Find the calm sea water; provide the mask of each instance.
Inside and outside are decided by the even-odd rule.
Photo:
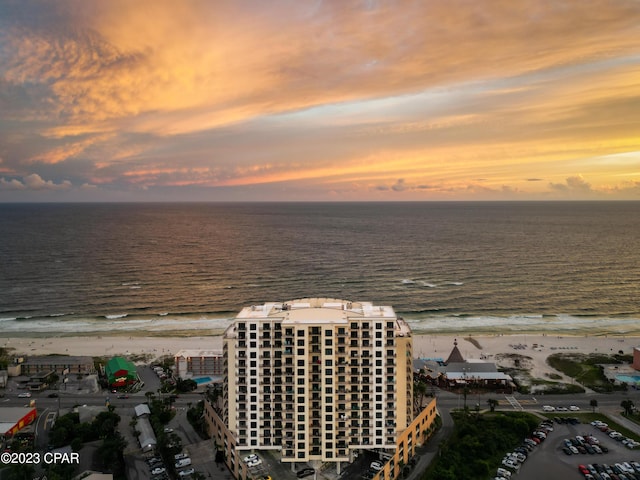
[[[444,332],[464,330],[493,332],[544,331],[591,333],[640,333],[640,202],[610,203],[380,203],[244,204],[0,204],[0,334],[40,332],[58,334],[119,331],[160,334],[184,330],[221,331],[243,306],[313,296],[363,300],[394,307],[417,331]]]

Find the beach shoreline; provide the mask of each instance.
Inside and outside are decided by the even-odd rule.
[[[556,372],[545,362],[552,353],[619,354],[632,355],[634,347],[640,346],[640,336],[601,336],[578,336],[522,333],[511,335],[502,334],[482,335],[459,332],[459,334],[439,334],[435,335],[413,334],[413,358],[446,360],[455,344],[465,360],[472,362],[481,361],[495,362],[498,366],[509,367],[513,357],[518,356],[526,359],[527,367],[533,377],[542,378]],[[4,347],[10,356],[59,355],[105,357],[120,356],[142,358],[149,362],[162,357],[173,356],[181,350],[222,350],[222,335],[177,336],[168,334],[163,336],[146,336],[118,334],[109,335],[52,336],[14,336],[0,335],[0,347]]]

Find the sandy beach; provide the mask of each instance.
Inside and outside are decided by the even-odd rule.
[[[511,355],[516,354],[527,358],[526,367],[534,378],[542,378],[551,373],[557,373],[547,365],[546,358],[553,353],[569,352],[592,353],[618,353],[633,354],[633,348],[640,345],[640,337],[618,336],[568,336],[534,335],[520,335],[469,336],[461,335],[414,335],[414,357],[423,358],[441,358],[445,361],[457,340],[459,350],[467,361],[487,360],[495,362],[500,366],[513,367],[513,361]],[[8,350],[11,355],[39,355],[50,354],[104,356],[124,355],[134,359],[150,361],[163,356],[171,356],[183,349],[201,349],[214,350],[222,348],[222,336],[173,337],[111,336],[18,337],[1,336],[0,345]]]

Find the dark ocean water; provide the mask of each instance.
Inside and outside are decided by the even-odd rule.
[[[640,202],[609,203],[439,203],[185,204],[0,204],[0,333],[31,332],[64,333],[123,330],[138,333],[163,333],[176,330],[222,330],[243,306],[313,296],[332,297],[390,305],[418,331],[506,331],[555,329],[559,331],[627,333],[640,332]]]

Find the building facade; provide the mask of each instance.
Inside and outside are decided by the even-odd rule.
[[[233,440],[236,458],[249,451],[271,449],[280,451],[282,463],[309,462],[350,462],[358,449],[396,450],[399,437],[413,421],[412,406],[413,386],[411,330],[390,306],[375,306],[370,303],[321,298],[308,298],[282,303],[272,303],[244,308],[224,334],[223,349],[225,372],[221,419]]]
[[[46,356],[36,356],[16,358],[13,364],[8,366],[9,376],[29,375],[33,375],[45,372],[54,372],[59,375],[68,374],[78,374],[87,375],[96,373],[93,358],[89,356],[44,355]]]
[[[175,354],[175,362],[176,374],[179,378],[186,379],[208,376],[222,376],[224,372],[223,358],[222,351],[218,350],[182,350]]]

